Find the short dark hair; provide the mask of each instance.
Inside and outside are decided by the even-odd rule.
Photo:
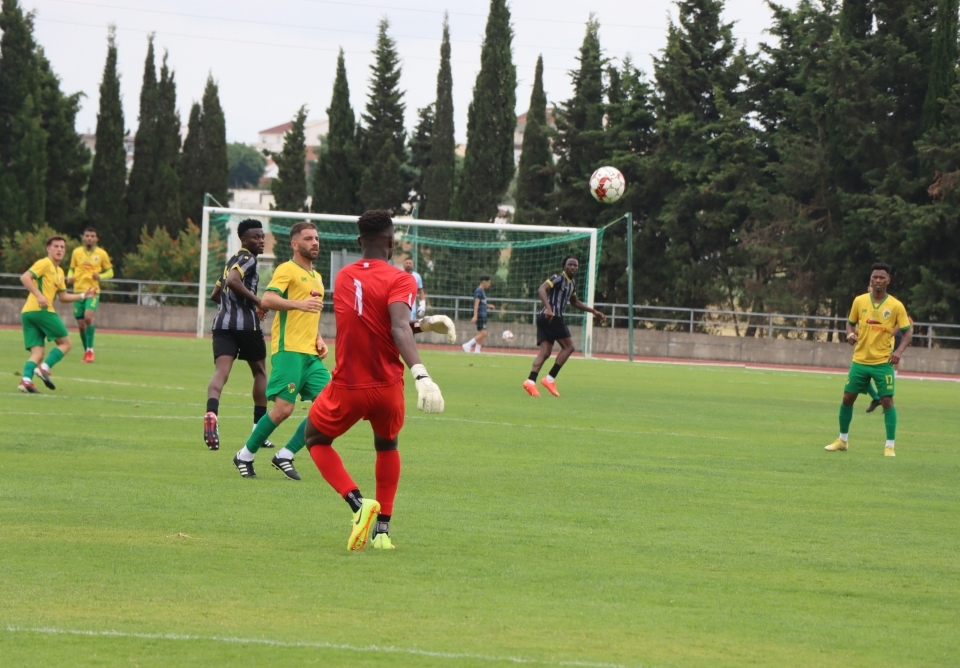
[[[563,258],[561,265],[562,268],[564,268],[569,260],[572,259],[576,260],[579,265],[579,258],[575,255],[568,255]]]
[[[365,211],[358,219],[357,223],[360,237],[370,238],[382,235],[385,232],[393,225],[391,211],[380,209]]]
[[[86,226],[88,227],[84,228],[83,233],[89,232],[93,232],[93,233],[98,235],[99,237],[97,230],[92,226]]]
[[[491,280],[491,278],[490,276],[486,274],[482,274],[480,277],[480,282],[482,282]]]
[[[238,237],[243,238],[244,234],[251,229],[262,229],[263,227],[261,222],[251,217],[240,222],[237,229]]]
[[[871,272],[875,270],[882,270],[886,272],[888,276],[892,276],[892,268],[889,264],[881,262],[877,262],[872,265]]]
[[[56,241],[63,241],[66,245],[66,239],[61,236],[53,236],[47,239],[45,247],[49,248],[52,243]]]
[[[317,229],[315,224],[309,221],[303,221],[293,225],[290,229],[289,236],[291,240],[296,236],[298,236],[303,230],[307,229],[311,229],[315,230]]]

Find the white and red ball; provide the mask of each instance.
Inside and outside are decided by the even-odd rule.
[[[502,338],[505,343],[509,343],[513,341],[515,335],[509,330],[505,330],[502,334]]]
[[[614,167],[609,166],[605,166],[596,170],[590,178],[589,185],[592,196],[598,201],[602,203],[609,204],[616,202],[623,195],[626,185],[625,180],[621,172]]]

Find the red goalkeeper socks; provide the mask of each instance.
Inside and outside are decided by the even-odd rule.
[[[389,516],[393,514],[393,507],[399,480],[401,468],[401,462],[398,450],[390,450],[386,451],[377,451],[375,468],[376,488],[376,499],[381,505],[380,513]]]
[[[316,445],[309,448],[310,454],[323,478],[334,488],[341,497],[345,497],[350,492],[358,488],[345,468],[339,455],[331,445]]]

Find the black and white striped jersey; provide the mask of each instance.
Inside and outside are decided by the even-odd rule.
[[[258,286],[259,278],[256,256],[246,249],[242,249],[229,260],[218,283],[221,287],[221,295],[220,304],[212,326],[212,330],[235,330],[256,331],[261,329],[260,321],[256,314],[255,303],[235,293],[227,287],[227,277],[234,268],[240,272],[242,282],[252,293],[256,294]]]
[[[567,276],[565,272],[561,272],[550,277],[546,282],[550,287],[548,291],[548,301],[554,314],[561,317],[572,296],[576,295],[576,290],[575,283]],[[545,314],[545,308],[541,308],[540,314]]]

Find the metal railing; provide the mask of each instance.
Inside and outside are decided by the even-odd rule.
[[[823,341],[844,339],[846,318],[821,315],[775,314],[713,309],[697,309],[648,305],[634,305],[634,328],[639,329],[659,329],[716,335],[776,338],[803,338]],[[181,304],[196,305],[199,283],[192,283],[123,279],[106,280],[101,294],[112,297],[107,301],[151,306],[165,304],[172,300]],[[498,299],[494,297],[489,301],[497,307],[488,311],[488,321],[535,324],[537,313],[543,308],[539,299]],[[937,323],[914,322],[914,343],[930,348],[939,342],[955,345],[960,341],[960,325]],[[473,296],[447,295],[428,295],[428,313],[448,315],[456,321],[470,320],[473,312]],[[607,327],[627,328],[627,304],[597,303],[595,307],[607,315]],[[0,296],[21,296],[25,290],[19,281],[19,274],[0,273]],[[325,307],[331,307],[331,292],[326,295]]]

